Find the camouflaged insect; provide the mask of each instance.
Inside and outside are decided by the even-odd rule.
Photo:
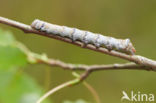
[[[55,35],[63,37],[66,37],[74,41],[80,41],[86,44],[91,44],[97,47],[104,47],[108,49],[109,50],[117,50],[115,51],[123,52],[127,54],[134,55],[135,51],[136,53],[135,49],[132,44],[130,40],[131,39],[117,39],[112,37],[104,36],[100,34],[94,33],[87,31],[82,30],[75,28],[73,28],[65,26],[61,26],[53,24],[48,23],[37,19],[36,21],[35,19],[31,25],[31,27],[39,31],[44,32],[51,35]]]

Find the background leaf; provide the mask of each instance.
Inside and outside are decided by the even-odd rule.
[[[27,63],[26,56],[19,48],[17,48],[15,44],[16,44],[16,42],[13,36],[12,37],[12,33],[7,31],[2,31],[0,28],[0,69],[7,69],[12,68],[18,66],[18,67],[21,66],[25,65]]]
[[[4,31],[0,29],[0,103],[35,103],[39,98],[42,94],[42,90],[33,79],[24,73],[21,68],[22,67],[26,66],[26,65],[28,61],[26,55],[17,47],[16,42],[17,42],[13,36],[11,32],[5,31]],[[45,102],[43,103],[48,103],[46,102]]]

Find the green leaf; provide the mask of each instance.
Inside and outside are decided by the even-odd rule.
[[[40,91],[42,90],[33,79],[28,76],[24,73],[23,72],[19,72],[19,67],[25,66],[27,63],[28,62],[26,54],[18,47],[17,42],[12,35],[12,33],[7,31],[2,31],[0,28],[0,103],[36,103],[36,102],[43,93]],[[46,101],[42,103],[49,103]]]
[[[12,68],[14,69],[4,70],[0,70],[0,82],[1,80],[0,87],[0,103],[36,103],[37,100],[43,95],[42,90],[37,84],[34,80],[25,74],[20,72],[17,72],[17,69],[16,69]],[[50,103],[47,100],[42,103]]]
[[[12,37],[12,33],[7,31],[2,31],[0,28],[0,69],[6,69],[13,68],[17,66],[20,67],[18,66],[22,66],[26,64],[27,62],[26,56],[18,47],[17,48],[15,44],[16,42],[13,36]]]
[[[1,93],[0,91],[0,97],[3,95],[2,90],[4,93],[4,91],[10,83],[11,80],[13,79],[16,72],[16,69],[12,69],[8,70],[7,71],[5,70],[0,70],[0,82],[1,80],[0,85],[0,89]]]
[[[0,73],[4,75],[0,75],[0,79],[1,78],[5,79],[5,81],[8,81],[4,83],[4,79],[3,82],[4,84],[2,85],[6,85],[4,87],[0,86],[4,89],[1,89],[0,96],[0,101],[3,103],[35,103],[39,98],[41,94],[41,90],[37,85],[31,78],[24,74],[20,73],[11,72],[5,71],[7,72]],[[6,74],[7,74],[7,76],[3,76]],[[8,78],[3,78],[6,77]]]
[[[0,46],[0,69],[6,69],[13,68],[17,66],[19,66],[17,67],[23,66],[27,63],[26,56],[25,54],[21,52],[18,48],[9,46],[4,46],[6,47]]]
[[[12,33],[8,31],[3,31],[1,28],[0,31],[0,46],[12,45],[12,44],[15,40],[15,39],[12,34]]]

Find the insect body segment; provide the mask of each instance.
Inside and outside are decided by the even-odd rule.
[[[84,41],[85,33],[86,32],[75,28],[75,32],[73,34],[73,39],[72,37],[73,41],[79,40],[80,41]]]
[[[57,35],[62,37],[66,37],[74,41],[78,40],[86,44],[92,44],[96,46],[97,47],[104,47],[110,50],[115,50],[120,52],[124,52],[124,53],[133,55],[135,53],[135,49],[129,39],[117,39],[112,37],[104,36],[100,34],[93,33],[88,31],[81,30],[76,28],[72,28],[65,26],[61,26],[53,24],[48,23],[40,20],[35,20],[31,25],[31,27],[42,32],[45,32],[50,35]]]

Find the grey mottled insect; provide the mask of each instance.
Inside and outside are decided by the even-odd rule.
[[[130,41],[130,39],[117,39],[112,37],[104,36],[100,34],[94,33],[88,31],[82,30],[75,28],[73,28],[65,26],[61,26],[53,24],[48,23],[40,20],[34,20],[32,24],[31,23],[31,27],[37,30],[42,32],[46,32],[47,34],[60,36],[62,37],[66,37],[74,41],[76,41],[77,40],[82,42],[86,44],[91,44],[96,46],[97,47],[104,47],[108,49],[109,50],[115,50],[120,52],[124,52],[124,53],[132,55],[136,52],[135,49]]]

